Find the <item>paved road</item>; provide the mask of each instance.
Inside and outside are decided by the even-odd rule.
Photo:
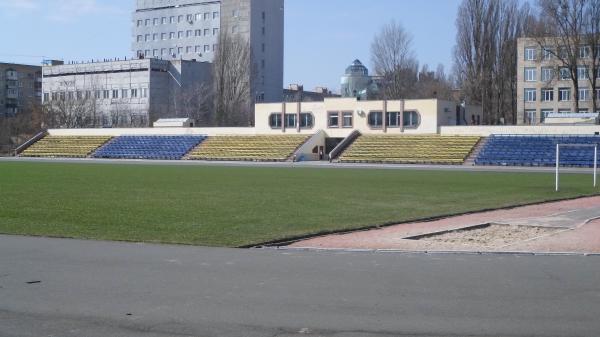
[[[67,337],[148,336],[256,337],[329,336],[334,337],[395,336],[597,336],[600,328],[600,256],[541,256],[415,255],[380,253],[243,250],[0,236],[0,336],[14,337],[43,336]]]
[[[326,161],[320,162],[275,162],[215,161],[175,160],[136,160],[114,159],[101,159],[87,158],[81,159],[59,158],[37,158],[15,157],[0,157],[0,163],[5,162],[45,162],[68,163],[95,164],[145,165],[197,166],[223,166],[246,167],[276,167],[321,168],[339,169],[343,168],[348,169],[377,169],[451,171],[495,172],[533,172],[554,173],[556,168],[550,167],[490,166],[443,165],[392,164],[346,163],[330,163]],[[590,168],[583,168],[570,167],[561,169],[562,173],[592,174],[593,170]]]

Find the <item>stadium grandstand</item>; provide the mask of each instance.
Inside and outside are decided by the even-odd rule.
[[[555,148],[557,144],[600,144],[600,126],[596,124],[560,124],[507,126],[503,125],[488,126],[476,125],[467,122],[481,119],[480,107],[458,105],[453,102],[434,99],[420,100],[363,101],[352,98],[327,98],[321,102],[265,103],[255,105],[255,127],[229,128],[159,127],[135,129],[104,128],[100,129],[50,129],[42,139],[30,141],[31,145],[17,154],[26,157],[103,158],[120,159],[241,161],[311,161],[326,160],[344,163],[386,163],[452,165],[548,166],[555,164]],[[567,148],[561,156],[561,164],[572,166],[591,166],[594,152],[584,148]]]

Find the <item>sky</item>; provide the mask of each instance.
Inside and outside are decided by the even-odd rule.
[[[354,59],[360,59],[367,67],[371,68],[370,45],[373,38],[383,25],[393,20],[400,22],[413,38],[413,49],[420,63],[427,64],[434,70],[438,64],[443,64],[449,74],[452,68],[452,51],[455,39],[455,21],[459,0],[285,0],[285,54],[284,87],[292,83],[303,84],[307,91],[317,86],[325,86],[336,92],[345,69]],[[0,0],[0,62],[15,62],[39,65],[42,59],[56,59],[80,61],[109,58],[131,57],[131,13],[134,7],[134,0]]]

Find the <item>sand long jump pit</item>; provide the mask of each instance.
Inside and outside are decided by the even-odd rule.
[[[432,221],[415,222],[396,225],[378,229],[341,234],[335,234],[318,237],[293,243],[288,247],[297,248],[328,249],[367,249],[434,252],[439,251],[554,253],[600,253],[600,196],[595,196],[570,200],[455,216]]]

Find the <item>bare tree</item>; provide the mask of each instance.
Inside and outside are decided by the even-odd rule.
[[[213,73],[212,73],[214,89],[213,93],[214,105],[214,109],[213,124],[219,126],[246,126],[253,124],[252,107],[253,100],[251,88],[255,72],[251,60],[253,59],[249,42],[238,34],[230,34],[228,27],[223,27],[220,31],[219,42],[218,47],[213,64]]]
[[[454,71],[457,84],[462,90],[466,100],[473,104],[481,104],[483,109],[483,119],[485,124],[495,124],[501,121],[516,123],[516,62],[517,38],[527,35],[529,22],[531,18],[529,6],[525,3],[519,7],[517,0],[463,0],[459,8],[456,21],[457,31],[456,43],[454,51]]]
[[[380,94],[385,99],[395,99],[406,98],[414,93],[414,88],[418,78],[418,63],[414,55],[412,48],[412,36],[405,30],[401,24],[395,21],[391,22],[383,26],[380,31],[375,37],[371,45],[371,57],[375,74],[381,77],[380,84]]]
[[[599,103],[600,97],[600,92],[598,91],[600,88],[598,81],[600,78],[600,0],[588,0],[584,13],[584,24],[585,36],[584,41],[589,51],[590,63],[589,61],[590,69],[589,80],[592,91],[593,112],[600,112],[600,107]]]
[[[180,117],[193,119],[196,123],[196,125],[205,126],[210,126],[213,120],[212,114],[211,116],[213,99],[212,88],[205,83],[193,83],[185,87],[175,87],[175,93],[171,96],[173,100],[172,105],[172,110],[176,117]]]
[[[590,0],[538,0],[538,5],[540,12],[540,24],[538,28],[536,41],[543,53],[552,55],[558,61],[559,67],[568,71],[568,75],[571,80],[573,88],[573,112],[579,112],[579,75],[578,70],[580,55],[580,48],[584,47],[585,41],[585,13],[586,3]]]

